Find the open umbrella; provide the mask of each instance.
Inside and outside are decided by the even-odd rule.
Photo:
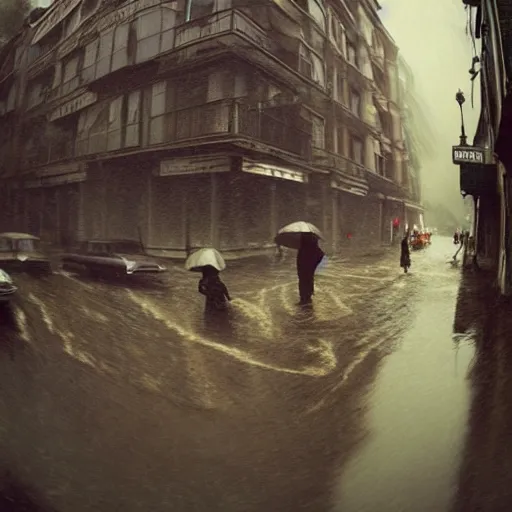
[[[312,224],[304,221],[299,221],[290,224],[284,227],[280,230],[275,238],[275,243],[278,245],[296,249],[300,248],[301,240],[301,235],[308,234],[322,240],[322,235],[319,229]]]
[[[222,256],[216,249],[210,248],[204,248],[195,252],[189,256],[185,263],[185,268],[190,271],[201,272],[204,267],[210,266],[219,271],[225,270],[226,266],[225,262]]]

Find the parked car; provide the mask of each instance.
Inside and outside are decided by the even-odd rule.
[[[139,276],[160,274],[166,271],[166,267],[158,263],[147,256],[141,243],[133,240],[88,240],[80,243],[74,252],[63,254],[61,258],[63,270],[85,273],[97,277],[116,277]]]
[[[12,278],[4,270],[0,269],[0,304],[8,303],[15,294],[18,288],[14,285]]]
[[[40,240],[38,237],[24,233],[7,232],[5,233],[0,233],[0,267],[9,272],[23,272],[39,274],[51,273],[51,266],[49,258],[40,250]]]

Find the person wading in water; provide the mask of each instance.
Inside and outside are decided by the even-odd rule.
[[[411,265],[410,253],[409,242],[409,234],[407,231],[401,242],[401,243],[400,266],[404,269],[404,273],[407,273]]]
[[[297,272],[299,280],[299,290],[300,300],[299,305],[311,304],[314,291],[314,275],[317,267],[325,255],[318,245],[318,239],[315,235],[308,233],[301,234],[301,241],[297,256]]]

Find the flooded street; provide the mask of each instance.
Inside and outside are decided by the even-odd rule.
[[[469,370],[474,364],[474,336],[452,334],[461,272],[448,262],[455,249],[450,239],[435,238],[430,249],[412,254],[411,274],[402,274],[396,252],[355,261],[331,261],[319,272],[313,308],[299,308],[293,254],[280,264],[243,261],[230,264],[223,278],[234,300],[228,316],[204,317],[202,297],[197,293],[198,275],[173,266],[166,284],[126,286],[83,279],[61,272],[41,281],[19,278],[20,294],[10,317],[3,318],[4,349],[0,354],[0,451],[3,464],[59,512],[205,510],[224,512],[276,510],[285,511],[449,511],[458,499],[462,467],[467,467],[467,428],[472,396]]]

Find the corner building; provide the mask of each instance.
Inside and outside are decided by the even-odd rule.
[[[270,0],[250,6],[242,0],[139,0],[133,1],[55,0],[49,8],[32,12],[23,31],[0,51],[0,190],[5,206],[0,229],[30,231],[58,246],[91,237],[142,238],[148,248],[174,250],[212,245],[224,250],[268,248],[280,226],[299,219],[312,221],[325,233],[327,251],[337,252],[347,246],[390,241],[392,219],[398,216],[403,222],[416,223],[421,208],[404,141],[397,66],[398,50],[377,16],[378,4],[373,1]]]

